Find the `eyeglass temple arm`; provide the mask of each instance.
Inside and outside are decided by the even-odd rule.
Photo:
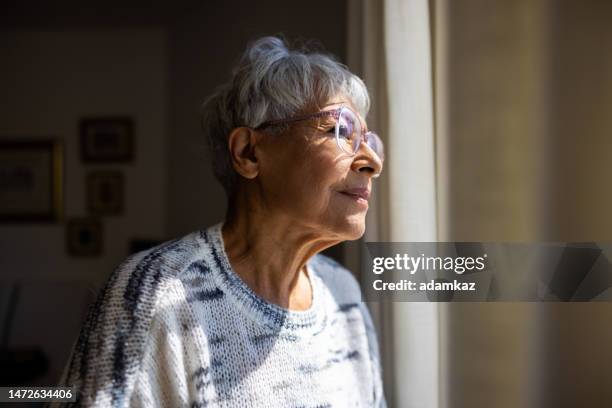
[[[326,116],[333,116],[337,119],[339,115],[341,108],[331,110],[323,111],[294,118],[288,119],[274,120],[265,122],[256,127],[255,130],[259,130],[270,126],[282,124],[287,124],[309,119],[314,118]]]

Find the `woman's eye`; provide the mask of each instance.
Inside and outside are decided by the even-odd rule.
[[[340,126],[339,129],[339,136],[343,138],[349,139],[350,137],[350,131],[348,127],[344,126]]]

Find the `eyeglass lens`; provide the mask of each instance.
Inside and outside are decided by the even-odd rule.
[[[337,124],[337,139],[339,147],[348,154],[355,154],[359,149],[362,132],[361,122],[350,109],[342,109],[339,116]],[[384,150],[382,142],[378,136],[372,132],[368,132],[365,138],[365,143],[378,155],[380,159],[384,159]]]

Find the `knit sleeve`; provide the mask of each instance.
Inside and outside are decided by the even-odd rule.
[[[177,240],[173,240],[152,249],[131,256],[116,269],[107,282],[90,311],[80,333],[71,355],[66,373],[60,385],[73,387],[76,397],[75,406],[99,407],[122,407],[129,406],[141,372],[141,364],[155,344],[151,344],[151,329],[162,331],[153,325],[159,306],[158,300],[162,298],[177,272],[182,270],[189,261],[194,244],[182,244]]]
[[[154,318],[142,360],[137,373],[134,388],[130,401],[129,406],[136,408],[163,407],[177,407],[188,406],[188,387],[185,376],[176,374],[183,372],[184,346],[181,341],[180,332],[180,324],[173,314],[167,311],[163,311],[154,317]]]
[[[133,360],[126,357],[126,351],[132,356],[134,348],[138,346],[140,336],[130,335],[141,325],[129,320],[133,313],[125,309],[127,293],[136,269],[143,256],[128,257],[113,273],[91,307],[74,345],[60,385],[73,388],[76,397],[75,406],[119,406],[129,391],[129,379],[124,368],[131,367]]]
[[[386,408],[387,406],[382,383],[382,371],[380,359],[380,355],[376,332],[368,309],[365,303],[360,302],[360,307],[366,326],[366,331],[368,339],[369,351],[373,371],[374,385],[374,407],[379,408]]]
[[[374,407],[379,408],[386,408],[386,401],[384,395],[382,380],[382,373],[379,348],[376,331],[369,311],[366,304],[362,302],[361,289],[359,283],[353,274],[348,270],[335,261],[327,257],[318,254],[313,260],[313,265],[323,278],[339,304],[357,304],[363,317],[368,341],[368,350],[371,363],[374,386],[373,393]]]

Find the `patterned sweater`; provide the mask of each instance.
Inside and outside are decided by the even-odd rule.
[[[131,256],[113,273],[91,310],[78,338],[62,381],[62,385],[75,387],[78,406],[195,407],[385,407],[376,336],[369,313],[361,300],[358,283],[348,271],[327,257],[318,254],[308,262],[307,267],[313,290],[313,305],[306,311],[291,311],[266,301],[253,292],[231,268],[224,248],[220,223],[206,230],[199,231]]]

